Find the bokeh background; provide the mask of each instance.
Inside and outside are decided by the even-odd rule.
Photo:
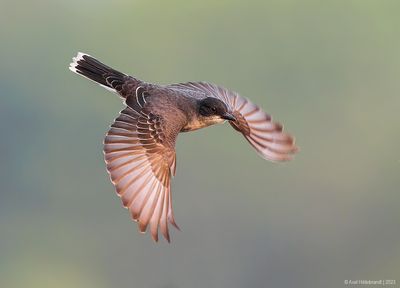
[[[400,34],[400,1],[279,1],[58,1],[50,0],[20,1],[2,0],[0,14],[0,287],[143,287],[156,288],[207,287],[343,287],[346,279],[394,279],[400,282],[400,208],[399,182]],[[102,143],[105,132],[122,107],[119,97],[68,71],[68,64],[77,51],[87,52],[111,66],[150,82],[167,83],[200,80],[211,81],[235,90],[262,106],[296,136],[301,151],[293,162],[274,164],[262,160],[239,134],[226,124],[179,136],[177,145],[178,169],[173,184],[175,216],[183,232],[173,231],[173,243],[153,243],[148,235],[141,235],[116,196],[103,164]]]

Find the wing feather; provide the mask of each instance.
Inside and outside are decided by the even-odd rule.
[[[174,125],[169,119],[165,119],[165,116],[152,113],[148,107],[152,102],[140,87],[136,91],[141,95],[129,96],[126,102],[128,106],[120,114],[111,126],[104,140],[104,157],[111,180],[115,187],[118,195],[121,199],[123,206],[129,209],[132,219],[138,222],[139,231],[144,233],[150,224],[151,237],[157,242],[159,229],[166,240],[170,241],[168,222],[177,228],[173,214],[170,187],[170,178],[175,173],[176,161],[174,146],[177,134],[166,134],[169,130],[165,128],[165,123]],[[175,124],[179,126],[180,122]]]
[[[199,93],[205,97],[214,97],[219,99],[225,103],[230,110],[236,117],[237,121],[230,121],[231,126],[236,130],[242,133],[246,139],[256,150],[263,158],[273,161],[283,161],[290,160],[292,156],[298,149],[295,144],[294,138],[290,135],[283,131],[283,127],[280,123],[273,121],[271,116],[263,111],[261,108],[245,98],[241,97],[238,93],[230,91],[222,87],[213,84],[202,82],[190,82],[170,85],[169,88],[176,89],[187,90]]]

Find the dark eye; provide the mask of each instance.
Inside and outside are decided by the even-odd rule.
[[[216,112],[216,109],[217,108],[213,107],[210,109],[214,112]]]

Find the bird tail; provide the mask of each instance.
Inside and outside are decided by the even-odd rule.
[[[73,58],[73,62],[70,64],[69,68],[71,71],[91,80],[97,83],[101,86],[115,93],[119,93],[120,94],[123,84],[129,76],[118,71],[113,69],[97,60],[93,57],[87,54],[79,52],[76,57]]]

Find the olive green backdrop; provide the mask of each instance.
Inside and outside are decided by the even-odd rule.
[[[400,65],[400,5],[398,1],[96,1],[19,1],[1,0],[0,16],[0,287],[133,287],[166,288],[195,287],[343,287],[345,279],[395,279],[400,283],[400,202],[399,187],[400,155],[399,151]],[[301,150],[294,161],[282,164],[271,163],[260,159],[245,140],[227,124],[179,136],[177,146],[177,176],[172,183],[175,217],[183,232],[173,231],[172,244],[152,242],[149,235],[141,235],[116,196],[103,164],[102,143],[104,134],[123,106],[118,97],[69,71],[68,64],[77,51],[89,53],[111,66],[150,82],[167,83],[195,80],[206,80],[228,87],[251,99],[284,124],[287,130],[295,135]]]

